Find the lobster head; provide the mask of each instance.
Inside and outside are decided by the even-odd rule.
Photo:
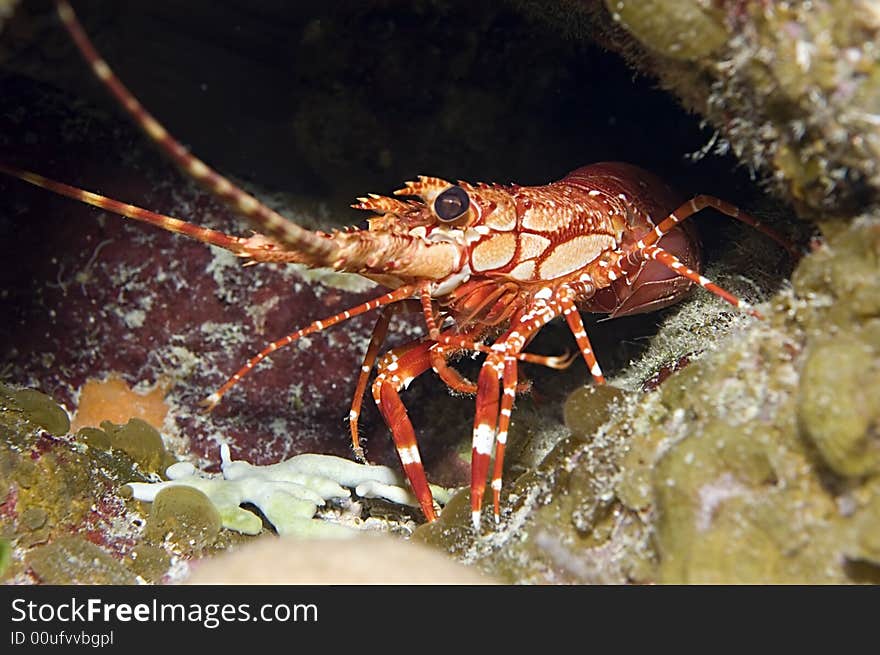
[[[478,223],[483,213],[479,198],[475,194],[476,189],[465,181],[455,184],[437,177],[419,176],[417,180],[406,182],[404,187],[393,192],[395,197],[389,197],[373,194],[359,198],[354,208],[372,211],[379,214],[369,220],[370,230],[421,238],[430,242],[447,241],[460,241],[466,229]],[[399,196],[417,197],[417,200],[400,200]]]
[[[515,224],[515,208],[509,194],[500,187],[482,184],[475,186],[461,180],[457,184],[437,177],[419,176],[417,180],[405,182],[404,187],[393,192],[393,197],[371,194],[361,198],[351,207],[376,212],[369,220],[369,234],[376,237],[383,236],[409,241],[413,249],[445,247],[454,248],[459,255],[458,264],[450,269],[443,270],[437,269],[436,274],[423,276],[436,282],[434,292],[441,295],[469,278],[471,273],[468,263],[468,246],[494,230],[484,222],[487,217],[499,215],[499,204],[507,210],[511,219],[509,229]],[[392,281],[372,275],[372,278],[387,284]],[[411,199],[403,200],[400,196],[407,196]]]

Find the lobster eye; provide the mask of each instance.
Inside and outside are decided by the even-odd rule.
[[[434,211],[439,218],[444,221],[452,221],[457,219],[463,215],[467,210],[469,206],[469,199],[467,193],[460,187],[454,186],[447,189],[438,195],[434,202]]]

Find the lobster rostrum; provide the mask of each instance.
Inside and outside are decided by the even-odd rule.
[[[188,152],[139,103],[95,50],[66,0],[57,1],[58,13],[92,70],[144,131],[181,169],[258,226],[264,232],[240,238],[94,194],[2,163],[0,171],[56,193],[229,250],[251,263],[286,262],[359,274],[391,289],[384,295],[298,330],[268,345],[204,401],[209,409],[264,358],[297,339],[374,309],[380,311],[359,375],[349,416],[354,452],[362,459],[357,421],[373,367],[377,369],[371,392],[392,434],[403,469],[428,521],[437,515],[413,428],[399,394],[418,376],[432,368],[451,389],[477,396],[472,442],[471,504],[474,526],[479,529],[482,503],[490,466],[494,516],[499,519],[504,452],[516,393],[526,387],[517,374],[520,360],[561,369],[573,361],[573,356],[538,356],[524,350],[543,326],[559,316],[565,320],[596,383],[605,382],[578,310],[621,316],[656,310],[678,301],[695,284],[756,315],[745,303],[702,276],[698,239],[685,219],[708,206],[759,229],[796,255],[791,243],[729,203],[701,194],[686,202],[656,176],[633,165],[614,162],[583,166],[556,182],[541,186],[471,184],[421,176],[388,196],[368,195],[352,206],[372,212],[368,230],[308,231],[268,208]],[[393,313],[400,311],[421,312],[427,329],[425,337],[379,355]],[[460,351],[485,353],[476,383],[466,379],[447,363]]]

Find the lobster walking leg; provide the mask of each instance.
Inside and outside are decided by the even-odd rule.
[[[467,379],[448,364],[448,359],[455,353],[453,349],[444,348],[441,342],[447,341],[451,335],[443,335],[435,328],[435,335],[430,337],[435,343],[430,352],[432,369],[443,381],[449,388],[460,393],[475,394],[477,390],[475,383]],[[455,335],[460,339],[461,349],[474,351],[478,350],[484,345],[475,341],[472,337],[464,335]],[[429,323],[429,336],[432,330]]]
[[[472,521],[475,529],[479,530],[482,504],[492,450],[494,443],[496,460],[492,483],[493,495],[496,499],[495,514],[498,518],[504,450],[506,446],[507,432],[517,384],[517,369],[515,364],[524,347],[542,327],[563,311],[556,300],[548,300],[549,293],[534,299],[531,305],[516,315],[509,328],[495,343],[481,368],[477,383],[476,410],[472,440],[471,497]],[[499,399],[502,388],[503,381],[503,399]]]
[[[495,439],[500,409],[499,398],[499,381],[504,369],[504,355],[497,351],[485,360],[478,378],[478,387],[472,445],[471,476],[471,501],[472,519],[475,530],[479,530],[483,497],[487,480],[490,457]]]
[[[565,319],[574,336],[583,357],[594,379],[597,384],[604,384],[605,380],[587,335],[586,330],[571,293],[567,288],[563,286],[559,293],[559,302]]]
[[[491,484],[493,496],[493,513],[496,524],[500,521],[500,499],[502,484],[504,455],[517,385],[517,359],[508,356],[505,360],[502,376],[502,395],[500,405],[496,440],[494,468]]]
[[[379,315],[373,330],[371,337],[358,377],[349,414],[350,430],[353,451],[359,461],[365,462],[366,458],[360,443],[358,428],[358,422],[365,392],[369,381],[370,372],[378,357],[378,351],[386,337],[391,317],[400,304],[386,306]]]
[[[670,253],[656,246],[646,246],[630,256],[630,258],[640,258],[644,260],[654,260],[664,265],[680,276],[688,279],[734,306],[741,309],[758,318],[762,318],[761,314],[747,303],[714,283],[706,277],[683,264],[680,260]]]
[[[490,450],[498,432],[496,450],[496,469],[493,479],[493,488],[497,488],[495,508],[498,517],[503,456],[514,398],[517,391],[517,360],[521,358],[558,367],[569,364],[569,358],[530,356],[520,352],[535,333],[558,313],[543,308],[534,316],[530,314],[531,321],[510,332],[492,347],[476,343],[464,336],[450,333],[439,333],[439,343],[454,342],[458,345],[473,350],[488,350],[490,354],[483,366],[476,386],[477,400],[477,419],[475,425],[487,425],[475,428],[475,453],[479,449],[481,456],[472,460],[472,481],[480,480],[479,502],[481,503],[488,472]],[[404,471],[426,517],[429,521],[435,519],[433,500],[425,474],[413,427],[399,394],[415,378],[432,366],[437,343],[429,339],[389,351],[380,362],[372,390],[374,399],[391,432]],[[504,395],[499,405],[499,378],[503,378]],[[482,447],[488,438],[488,446]],[[477,446],[477,431],[480,440]]]
[[[372,388],[374,399],[392,434],[400,461],[407,478],[427,520],[432,521],[436,519],[432,493],[428,484],[418,447],[413,427],[399,394],[400,390],[408,386],[411,381],[429,368],[431,359],[429,352],[433,342],[424,341],[414,343],[399,349],[388,351],[380,363],[378,373]]]
[[[431,351],[433,369],[449,388],[460,393],[477,394],[477,385],[473,382],[462,377],[460,373],[448,365],[448,358],[453,352],[462,350],[467,351],[479,352],[488,354],[492,352],[492,347],[484,343],[475,341],[472,337],[459,334],[451,334],[447,332],[440,334],[437,338],[437,342]],[[554,356],[548,356],[520,352],[515,355],[517,360],[539,365],[558,370],[564,370],[574,361],[575,355],[571,353]],[[530,382],[524,381],[517,385],[517,393],[527,392],[531,386]]]
[[[703,209],[709,207],[746,224],[769,237],[789,252],[795,260],[799,259],[800,253],[793,243],[771,228],[763,224],[755,218],[744,212],[734,205],[716,197],[702,194],[694,197],[671,213],[668,217],[659,223],[651,232],[636,243],[636,247],[640,249],[654,244],[683,221]]]
[[[366,459],[360,444],[357,424],[371,370],[378,358],[378,352],[387,334],[391,317],[396,313],[422,311],[423,303],[413,300],[406,300],[385,307],[376,322],[358,377],[349,415],[352,444],[356,457],[362,461]],[[432,366],[441,378],[450,388],[463,393],[475,393],[475,385],[464,379],[446,363],[446,354],[441,352],[435,347],[431,349]]]
[[[213,409],[219,402],[222,396],[228,391],[261,361],[279,349],[306,335],[321,331],[331,326],[377,308],[404,300],[418,291],[418,285],[406,285],[375,299],[321,320],[315,321],[307,326],[271,343],[251,359],[225,383],[220,388],[205,399],[202,404],[209,410]]]

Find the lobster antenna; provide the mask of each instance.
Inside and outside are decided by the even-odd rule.
[[[36,173],[10,166],[0,162],[0,172],[60,195],[112,212],[119,215],[156,226],[171,232],[181,234],[202,242],[226,249],[239,256],[253,258],[258,262],[260,253],[248,247],[252,239],[231,236],[219,231],[201,227],[174,217],[157,213],[49,179]]]
[[[56,0],[58,14],[77,47],[99,80],[111,93],[125,111],[151,140],[188,175],[214,195],[252,221],[263,230],[291,248],[304,252],[329,265],[335,248],[329,240],[301,227],[260,202],[193,155],[162,126],[141,104],[119,79],[96,50],[67,0]]]

